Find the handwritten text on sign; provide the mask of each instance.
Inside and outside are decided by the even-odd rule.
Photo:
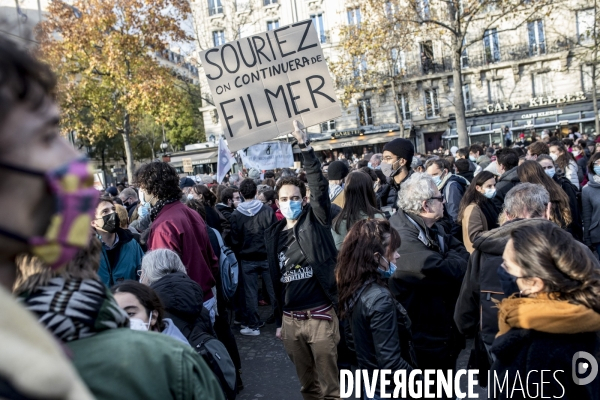
[[[319,41],[317,32],[310,19],[301,22],[231,42],[201,53],[202,62],[225,135],[231,151],[236,151],[293,131],[292,120],[297,119],[307,127],[341,116],[341,111]]]

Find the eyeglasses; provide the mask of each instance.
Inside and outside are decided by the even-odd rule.
[[[442,196],[438,196],[436,197],[432,197],[427,200],[437,200],[443,203],[444,201],[444,197]]]

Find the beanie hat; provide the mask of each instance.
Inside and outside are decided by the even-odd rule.
[[[407,162],[407,167],[411,165],[414,154],[414,147],[411,141],[401,138],[397,138],[387,143],[384,147],[382,151],[388,151],[395,155],[399,158],[404,158]]]
[[[112,186],[106,189],[106,193],[113,197],[117,196],[118,195],[118,191],[116,187]]]
[[[180,180],[180,185],[179,183],[180,189],[182,189],[187,187],[191,187],[195,186],[196,183],[191,178],[185,177]]]
[[[248,177],[251,179],[260,179],[260,176],[261,174],[260,170],[252,168],[252,170],[251,168],[248,174]]]
[[[344,162],[340,161],[335,161],[330,163],[328,167],[327,173],[329,180],[342,180],[348,175],[349,171],[348,166]]]

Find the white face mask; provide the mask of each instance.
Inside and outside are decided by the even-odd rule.
[[[559,158],[558,157],[555,153],[550,153],[550,156],[554,162],[555,161]]]
[[[150,321],[152,320],[153,314],[153,310],[152,312],[151,310],[149,318],[147,323],[138,318],[130,318],[130,329],[134,330],[143,331],[149,331],[150,325]]]
[[[572,155],[575,157],[579,156],[580,154],[580,152],[578,151],[572,151]]]
[[[192,194],[188,194],[187,197],[188,200],[192,200],[194,199],[194,195]]]

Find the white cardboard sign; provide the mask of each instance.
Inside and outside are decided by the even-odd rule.
[[[254,168],[260,170],[271,170],[279,168],[288,168],[294,166],[293,152],[291,143],[281,142],[263,142],[238,151],[238,155],[239,155],[245,168]]]
[[[310,19],[254,35],[201,52],[201,60],[225,136],[231,151],[236,151],[292,131],[294,118],[307,127],[342,116],[341,110],[320,44],[317,32]]]

